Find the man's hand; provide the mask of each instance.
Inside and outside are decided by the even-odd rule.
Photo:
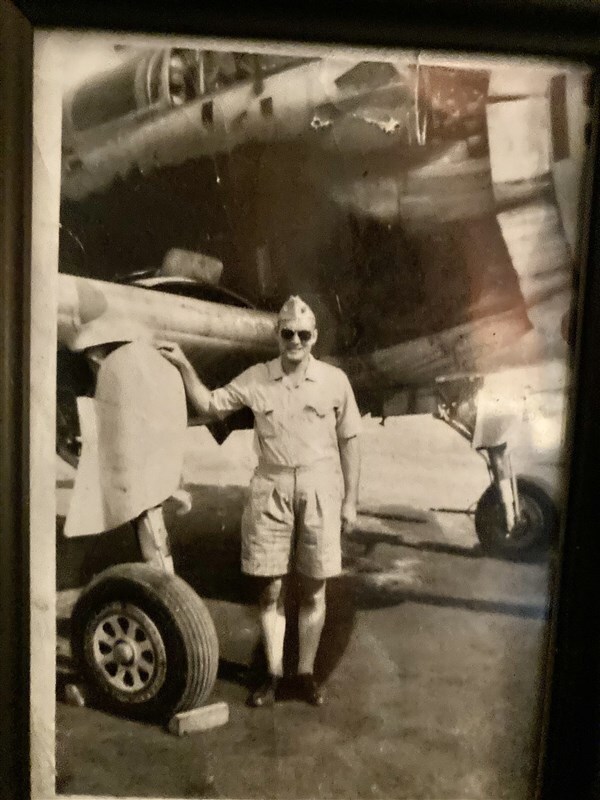
[[[342,535],[350,535],[354,530],[356,526],[357,515],[355,503],[348,501],[343,501],[341,512],[342,530]]]
[[[202,417],[208,415],[203,423],[215,418],[210,412],[211,391],[203,383],[190,362],[183,352],[178,344],[170,341],[157,341],[154,346],[162,356],[179,370],[184,386],[187,398],[195,412]]]
[[[356,510],[358,499],[358,490],[360,467],[360,449],[358,437],[353,437],[339,440],[340,457],[344,487],[343,501],[341,510],[342,530],[343,535],[351,535],[356,525]]]
[[[168,341],[159,341],[155,343],[160,354],[164,356],[168,361],[179,369],[179,370],[192,369],[191,364],[183,352],[178,344]]]

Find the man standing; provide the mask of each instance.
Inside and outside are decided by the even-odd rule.
[[[260,620],[269,673],[265,682],[249,698],[253,706],[271,705],[277,697],[278,684],[283,674],[283,653],[286,622],[284,604],[287,575],[295,570],[300,584],[298,687],[302,697],[312,705],[322,705],[325,694],[312,675],[325,618],[326,604],[325,595],[326,579],[341,572],[341,531],[350,532],[356,518],[360,457],[359,447],[360,415],[349,381],[341,370],[316,359],[310,354],[319,336],[313,311],[299,297],[290,297],[279,313],[277,329],[280,357],[251,367],[224,387],[211,392],[200,380],[178,345],[160,343],[160,352],[180,369],[189,400],[200,414],[219,418],[247,406],[253,411],[258,465],[251,481],[248,502],[242,517],[242,572],[256,577],[261,583],[259,602]]]

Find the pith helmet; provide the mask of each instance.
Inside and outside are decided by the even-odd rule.
[[[103,316],[81,326],[69,344],[69,349],[76,352],[100,345],[138,341],[152,342],[152,331],[138,322],[112,316]]]
[[[312,326],[316,325],[316,319],[312,310],[305,301],[298,296],[290,296],[280,309],[278,316],[279,323],[286,321],[296,321],[303,322]]]

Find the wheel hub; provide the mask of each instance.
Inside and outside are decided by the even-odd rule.
[[[528,520],[522,511],[518,518],[516,518],[514,524],[510,530],[505,528],[504,534],[504,538],[508,540],[513,539],[517,539],[521,537],[526,533],[528,525]]]
[[[119,641],[114,648],[114,657],[116,662],[121,665],[130,666],[134,663],[135,657],[134,649],[130,643],[123,641]]]
[[[528,508],[521,508],[521,512],[514,525],[513,528],[505,533],[505,539],[515,541],[513,542],[518,543],[523,540],[532,535],[532,529],[536,526],[536,521],[529,512]],[[527,500],[522,499],[521,501],[524,506],[527,502]],[[540,520],[539,525],[543,524]]]
[[[102,611],[95,619],[91,633],[91,646],[94,668],[100,679],[110,690],[115,691],[129,702],[145,701],[156,694],[164,682],[166,667],[166,650],[161,634],[151,618],[137,606],[129,605],[113,604]]]

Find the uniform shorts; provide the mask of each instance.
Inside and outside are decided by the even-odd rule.
[[[308,577],[322,579],[341,574],[341,520],[342,486],[341,476],[333,469],[328,472],[305,468],[283,468],[267,469],[260,467],[255,473],[250,483],[248,501],[242,517],[242,571],[248,575],[271,577],[285,575],[294,570]]]

